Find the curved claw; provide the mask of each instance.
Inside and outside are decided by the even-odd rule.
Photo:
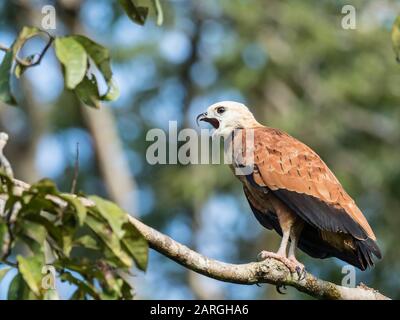
[[[277,284],[276,289],[278,293],[283,295],[287,293],[282,291],[281,290],[282,287],[285,291],[287,289],[285,285],[278,285]]]
[[[257,256],[257,258],[256,258],[258,262],[260,262],[264,260],[265,260],[265,258],[263,254],[263,252],[260,252]]]
[[[301,281],[305,279],[306,275],[306,271],[304,267],[302,269],[300,266],[296,266],[296,272],[298,276],[299,279],[297,280]]]
[[[301,277],[300,281],[305,279],[307,274],[306,270],[304,269],[303,268],[302,279]]]
[[[257,261],[262,261],[268,258],[272,258],[277,260],[283,263],[288,269],[291,274],[297,274],[298,278],[299,282],[300,281],[306,278],[306,273],[304,265],[299,262],[294,258],[287,258],[284,256],[280,255],[277,253],[270,252],[266,251],[261,251],[257,256]]]

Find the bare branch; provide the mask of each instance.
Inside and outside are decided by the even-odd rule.
[[[76,148],[76,154],[74,168],[74,172],[71,189],[70,193],[73,194],[77,193],[76,192],[76,188],[78,180],[79,172],[79,144],[77,141]]]
[[[298,280],[296,275],[291,274],[285,265],[280,261],[270,258],[260,262],[255,262],[239,265],[226,263],[211,259],[202,255],[175,241],[169,237],[146,225],[131,216],[129,218],[132,224],[141,231],[153,249],[168,257],[187,268],[211,278],[227,282],[250,285],[252,284],[267,283],[275,285],[282,285],[294,287],[300,291],[316,298],[325,299],[358,300],[385,300],[389,298],[381,294],[376,290],[369,288],[364,285],[360,285],[355,288],[349,288],[337,285],[317,278],[308,272],[303,280]]]

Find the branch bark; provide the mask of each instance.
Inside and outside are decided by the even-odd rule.
[[[150,247],[185,267],[203,275],[208,277],[227,282],[250,285],[254,284],[267,283],[275,285],[280,285],[291,286],[313,297],[321,299],[346,300],[387,300],[388,298],[377,291],[362,284],[355,288],[351,288],[340,286],[330,282],[319,279],[307,272],[304,279],[298,280],[297,275],[291,274],[285,265],[281,262],[272,258],[259,262],[253,262],[245,264],[230,264],[211,259],[196,252],[134,218],[129,216],[130,221],[145,237],[149,243]]]
[[[245,264],[231,264],[212,259],[202,255],[156,230],[148,226],[132,216],[128,215],[129,220],[144,236],[148,242],[150,247],[165,256],[173,260],[181,265],[202,275],[222,281],[247,285],[266,283],[279,286],[291,286],[302,292],[319,299],[346,300],[388,300],[390,299],[377,291],[362,284],[354,288],[343,287],[330,282],[319,279],[308,272],[302,279],[298,278],[297,274],[292,274],[284,264],[278,260],[272,258],[268,258],[260,262],[253,262]],[[15,186],[21,189],[21,191],[30,187],[28,183],[14,179]],[[90,207],[94,205],[92,201],[83,197],[78,197],[84,206]],[[53,201],[61,206],[66,205],[62,199],[49,195],[49,200]],[[7,141],[7,134],[0,134],[0,140],[2,149]]]

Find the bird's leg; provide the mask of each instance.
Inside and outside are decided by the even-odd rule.
[[[282,232],[282,240],[279,248],[277,252],[278,253],[274,253],[266,251],[261,252],[258,257],[263,260],[267,258],[273,258],[280,261],[289,269],[291,273],[297,273],[300,280],[304,271],[304,265],[303,265],[297,261],[294,254],[298,239],[303,226],[303,222],[298,220],[296,216],[290,211],[278,206],[276,212],[278,217]],[[286,255],[287,245],[288,247],[289,237],[292,241],[289,252],[289,256]]]
[[[273,204],[275,211],[277,215],[282,232],[282,240],[279,248],[277,253],[263,251],[258,255],[259,259],[273,258],[280,261],[289,269],[291,273],[297,273],[300,279],[302,273],[305,267],[297,261],[294,255],[295,250],[300,233],[303,227],[303,222],[298,219],[296,215],[295,215],[278,201],[275,201]],[[290,247],[289,258],[286,253],[289,239],[290,238],[292,243]]]
[[[291,229],[290,226],[287,230],[283,231],[283,234],[281,243],[279,248],[277,252],[277,254],[283,257],[287,257],[286,256],[287,247],[290,235],[290,231]]]
[[[293,273],[297,272],[296,271],[296,265],[290,260],[286,257],[286,251],[290,235],[290,233],[291,227],[286,228],[288,229],[283,230],[282,240],[279,248],[277,252],[276,253],[267,251],[263,251],[258,255],[258,259],[260,260],[264,260],[268,258],[272,258],[280,261],[287,266],[289,270]]]
[[[305,268],[305,266],[296,259],[295,254],[301,232],[305,223],[298,221],[292,226],[290,233],[290,237],[291,243],[289,247],[288,258],[295,266],[295,269],[299,277],[299,280],[304,279],[306,273]]]
[[[290,229],[289,229],[285,231],[284,230],[281,243],[279,248],[277,252],[276,253],[267,251],[262,251],[258,256],[259,260],[264,260],[267,258],[273,258],[278,260],[284,263],[288,261],[288,260],[286,256],[286,250],[289,239],[290,233]]]

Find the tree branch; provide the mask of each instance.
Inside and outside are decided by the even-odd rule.
[[[269,258],[260,262],[253,262],[245,264],[230,264],[211,259],[196,252],[191,249],[141,222],[132,216],[128,215],[129,220],[144,236],[148,242],[150,247],[155,250],[185,267],[205,276],[227,282],[249,285],[262,283],[266,283],[279,286],[291,286],[313,297],[321,299],[362,300],[388,300],[389,298],[383,295],[376,290],[368,287],[362,284],[354,288],[343,287],[330,282],[319,279],[308,272],[300,281],[297,274],[291,274],[287,267],[281,262],[273,258]],[[50,195],[47,198],[61,206],[68,205],[65,201],[57,197]],[[27,189],[30,187],[27,183],[14,179],[15,186],[23,190]],[[89,207],[94,205],[92,201],[86,198],[80,197],[79,198],[83,205]]]
[[[291,274],[285,265],[281,262],[272,258],[259,262],[253,262],[245,264],[231,264],[218,261],[202,255],[175,241],[169,237],[146,225],[133,217],[129,216],[131,222],[146,238],[151,248],[166,256],[185,267],[211,278],[227,282],[250,285],[252,284],[267,283],[275,285],[284,285],[291,286],[313,297],[321,299],[362,300],[385,300],[389,298],[381,294],[375,289],[369,288],[362,284],[355,288],[350,288],[337,285],[317,278],[308,272],[303,280],[298,280],[296,275]]]

